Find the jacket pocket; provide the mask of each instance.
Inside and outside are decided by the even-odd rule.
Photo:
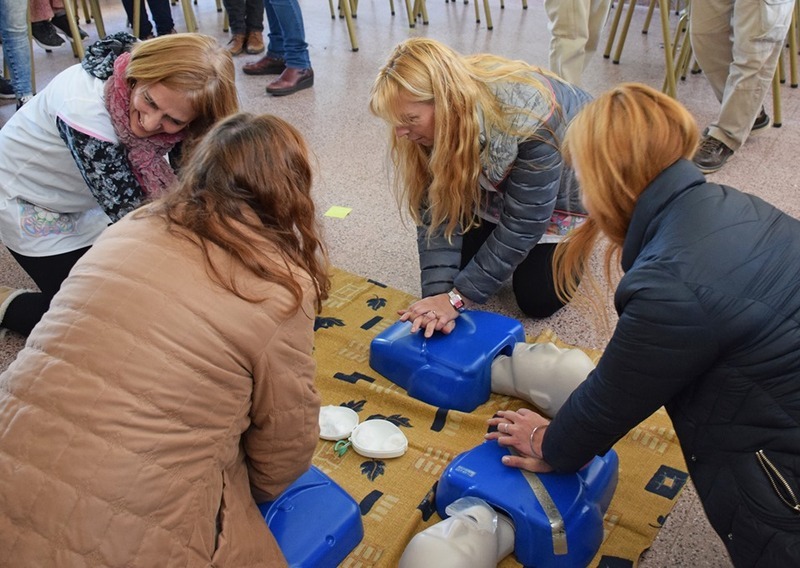
[[[767,477],[772,487],[779,498],[784,504],[796,513],[800,515],[800,502],[796,493],[785,477],[769,458],[768,458],[763,450],[756,451],[756,457],[760,466]]]

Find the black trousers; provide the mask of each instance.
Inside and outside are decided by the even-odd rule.
[[[53,256],[41,257],[28,257],[8,250],[19,264],[34,281],[39,288],[40,292],[23,293],[15,297],[8,306],[0,326],[27,336],[49,308],[52,299],[58,291],[72,268],[83,255],[88,251],[90,247],[86,247],[78,250]]]
[[[233,1],[229,0],[222,0],[229,17],[229,22],[231,33],[236,34],[244,34],[251,31],[263,31],[264,27],[263,22],[265,14],[265,10],[263,0],[237,0]]]
[[[169,0],[148,0],[148,3],[152,17],[156,25],[156,30],[158,35],[165,35],[170,33],[174,26],[171,10],[171,5]],[[144,0],[139,0],[141,4],[139,39],[145,39],[153,33],[153,28],[147,13]],[[128,18],[128,22],[132,25],[133,21],[133,0],[121,0]]]
[[[544,243],[535,246],[528,255],[518,266],[512,276],[512,286],[516,301],[521,310],[529,317],[536,318],[544,318],[552,315],[565,305],[557,296],[553,279],[552,261],[556,244]],[[475,255],[497,225],[482,219],[480,226],[472,229],[465,233],[463,237],[461,260],[462,270]]]

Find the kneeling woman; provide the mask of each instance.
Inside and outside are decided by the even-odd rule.
[[[175,180],[174,167],[178,166],[175,151],[172,166],[164,157],[178,147],[185,153],[215,122],[239,109],[232,58],[213,38],[197,34],[178,34],[138,43],[130,34],[118,33],[89,47],[84,61],[61,72],[42,91],[20,109],[0,131],[0,239],[40,289],[34,292],[0,287],[0,326],[27,335],[40,319],[75,262],[83,255],[105,228],[148,199],[161,195]]]
[[[503,457],[504,464],[537,472],[578,470],[596,455],[607,452],[620,438],[663,405],[668,411],[685,457],[687,467],[710,522],[723,541],[735,566],[800,566],[800,266],[800,222],[757,197],[707,181],[691,160],[698,144],[698,127],[690,113],[672,98],[645,85],[623,84],[600,96],[575,118],[565,139],[566,154],[581,180],[590,219],[559,245],[556,256],[559,287],[566,296],[577,292],[576,272],[589,260],[595,244],[607,239],[606,269],[610,274],[618,261],[624,273],[613,296],[619,317],[613,335],[597,365],[550,421],[531,410],[503,411],[489,422],[499,428],[486,436],[518,450],[519,455]],[[602,311],[602,295],[593,299]]]
[[[371,111],[392,126],[392,156],[396,170],[396,190],[418,227],[422,298],[402,313],[401,319],[413,321],[413,331],[423,327],[427,336],[435,330],[452,331],[464,298],[482,304],[511,278],[518,307],[529,317],[547,317],[565,305],[554,291],[551,265],[555,243],[585,216],[573,172],[564,165],[559,145],[570,120],[590,98],[587,93],[534,66],[487,54],[465,57],[433,39],[414,38],[397,45],[372,86]]]
[[[0,549],[7,565],[14,566],[284,566],[284,561],[255,503],[271,499],[309,468],[318,437],[319,396],[314,387],[313,330],[315,315],[330,286],[310,192],[312,176],[305,145],[298,132],[282,120],[271,116],[235,115],[218,125],[196,149],[175,192],[129,215],[109,229],[79,261],[17,359],[0,378],[0,469],[5,480],[0,486]]]

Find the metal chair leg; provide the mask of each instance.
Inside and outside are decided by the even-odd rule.
[[[619,0],[615,9],[616,10],[609,33],[603,57],[607,59],[610,57],[617,31],[621,18],[625,0]]]
[[[484,10],[486,16],[487,30],[493,30],[493,24],[489,2],[489,0],[483,0]]]
[[[797,10],[794,10],[791,21],[788,36],[789,36],[790,84],[791,88],[798,88],[798,53],[797,42]]]
[[[74,56],[80,59],[83,59],[84,51],[76,18],[75,8],[72,0],[66,0],[64,3],[64,7],[73,41],[71,42]]]
[[[648,7],[648,11],[643,25],[642,34],[648,34],[649,28],[652,18],[657,0],[651,0]]]
[[[193,33],[197,31],[198,27],[194,12],[191,5],[190,0],[181,0],[181,4],[183,12],[185,23],[189,32]]]
[[[619,64],[621,55],[630,25],[636,4],[636,1],[630,1],[628,10],[621,34],[614,57],[612,61],[615,64]]]
[[[141,0],[133,0],[133,21],[131,22],[132,26],[132,33],[134,37],[139,38],[139,32],[141,28]]]
[[[675,74],[675,65],[673,57],[673,48],[670,44],[669,15],[669,0],[659,0],[659,6],[662,28],[662,34],[664,43],[664,47],[667,83],[665,93],[677,99],[677,92]]]
[[[780,91],[780,68],[782,68],[782,61],[779,61],[778,68],[773,78],[772,90],[773,100],[773,127],[778,128],[782,126],[782,113]],[[782,54],[780,59],[783,58]]]
[[[339,7],[344,13],[346,23],[351,44],[352,51],[356,52],[359,48],[353,24],[352,20],[351,5],[349,0],[340,0]]]
[[[422,21],[423,25],[428,25],[429,23],[426,4],[426,0],[415,0],[415,13],[422,17]]]

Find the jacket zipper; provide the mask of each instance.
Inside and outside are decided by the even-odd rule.
[[[758,450],[755,455],[779,498],[789,507],[797,513],[800,513],[800,503],[791,487],[784,477],[771,461],[766,456],[763,450]]]

